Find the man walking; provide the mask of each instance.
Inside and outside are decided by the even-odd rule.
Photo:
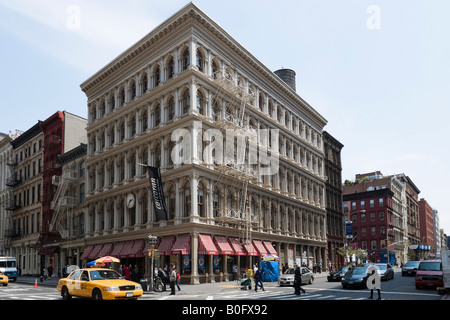
[[[261,267],[260,266],[256,266],[254,274],[255,288],[255,293],[257,290],[258,285],[260,286],[263,291],[265,291],[263,286],[262,277]]]
[[[300,295],[302,291],[305,295],[306,294],[305,290],[301,288],[302,281],[301,278],[301,271],[299,266],[297,265],[299,264],[295,264],[294,281],[294,285],[295,293],[296,295]]]

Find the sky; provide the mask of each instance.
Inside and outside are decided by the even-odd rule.
[[[450,171],[447,166],[450,156],[447,140],[450,136],[450,18],[450,0],[339,0],[277,0],[195,0],[195,4],[215,21],[254,56],[271,70],[287,68],[295,70],[297,93],[329,121],[324,129],[345,145],[342,151],[342,180],[354,180],[355,174],[380,171],[385,175],[406,173],[420,190],[419,198],[425,198],[430,205],[439,211],[440,227],[450,235],[450,202],[446,199],[449,191]],[[0,133],[18,130],[26,131],[40,120],[45,120],[59,109],[87,118],[87,100],[79,85],[191,1],[183,0],[0,0]]]

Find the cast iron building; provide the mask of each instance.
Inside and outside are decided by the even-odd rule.
[[[338,254],[337,249],[344,246],[344,215],[342,201],[342,173],[341,152],[343,145],[327,132],[323,131],[325,174],[327,178],[326,183],[326,195],[327,225],[328,259],[335,267],[343,264],[344,260],[342,256]]]
[[[148,273],[147,238],[148,234],[157,235],[161,264],[175,262],[184,282],[197,283],[207,280],[207,272],[217,282],[221,273],[226,279],[234,262],[246,268],[259,260],[262,254],[269,252],[279,254],[281,263],[306,262],[326,262],[326,229],[324,148],[322,135],[326,120],[296,93],[292,82],[288,84],[267,68],[194,4],[190,3],[80,85],[87,98],[88,112],[86,174],[85,244],[80,249],[82,262],[99,255],[100,250],[122,257],[124,263],[137,264],[142,273]],[[168,218],[160,220],[155,218],[146,170],[142,163],[161,168]],[[231,138],[231,151],[222,143],[229,132],[239,133]]]

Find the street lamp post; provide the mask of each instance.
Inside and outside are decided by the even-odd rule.
[[[354,238],[353,235],[354,234],[346,234],[345,241],[345,253],[346,265],[347,265],[349,261],[348,250],[348,239],[351,238],[351,241],[349,242],[353,242],[357,237],[357,234]],[[357,210],[359,211],[350,212],[349,215],[350,217],[352,214],[359,213],[364,213],[367,211],[365,210]],[[351,222],[351,220],[346,221],[349,222]]]
[[[148,237],[149,242],[151,245],[151,278],[150,276],[151,289],[153,292],[154,288],[154,246],[156,245],[157,241],[157,236],[151,235],[146,236]]]

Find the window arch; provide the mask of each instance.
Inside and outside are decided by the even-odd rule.
[[[204,66],[204,62],[203,53],[200,51],[202,50],[197,49],[196,54],[196,65],[199,70],[199,71],[203,72],[204,71],[203,64]]]
[[[190,108],[190,94],[189,90],[187,90],[183,93],[182,106],[183,110],[183,114],[185,114],[189,112]]]
[[[168,111],[167,115],[168,117],[168,121],[170,121],[174,119],[175,115],[175,101],[173,97],[171,97],[168,102],[168,106],[167,107]]]
[[[158,64],[155,68],[153,75],[154,79],[154,86],[156,87],[160,84],[161,80],[161,74],[159,65]]]
[[[205,107],[204,109],[205,101],[203,94],[200,90],[197,91],[196,100],[196,109],[199,114],[204,115]]]
[[[175,72],[175,66],[174,59],[175,58],[171,57],[168,62],[167,66],[168,78],[170,79],[174,76]]]
[[[188,48],[186,48],[183,52],[182,57],[182,61],[183,71],[188,69],[188,68],[190,64],[190,53]]]

